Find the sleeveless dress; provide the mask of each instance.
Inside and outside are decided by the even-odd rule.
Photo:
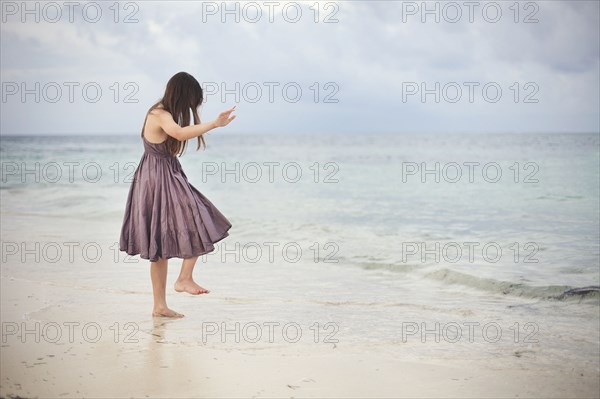
[[[144,153],[133,177],[128,196],[120,237],[120,250],[132,256],[139,254],[141,258],[156,261],[160,258],[187,258],[204,255],[214,250],[214,244],[228,236],[228,230],[233,226],[224,215],[201,193],[189,183],[176,156],[169,154],[165,141],[157,144],[146,140],[142,130],[142,137],[144,148]]]

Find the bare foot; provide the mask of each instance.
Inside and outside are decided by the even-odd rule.
[[[204,294],[211,292],[202,287],[197,284],[192,280],[179,280],[175,282],[174,288],[176,292],[187,292],[193,295]]]
[[[166,307],[161,307],[159,308],[154,308],[152,314],[153,317],[166,317],[179,318],[184,317],[184,315],[175,311],[172,310]]]

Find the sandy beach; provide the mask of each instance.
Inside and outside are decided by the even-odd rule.
[[[600,398],[600,0],[490,1],[162,1],[0,1],[0,69],[2,92],[0,131],[0,399],[67,398]]]
[[[338,150],[341,138],[332,139],[315,154],[310,139],[302,146],[286,138],[268,138],[273,144],[263,146],[232,138],[227,145],[214,141],[215,154],[228,153],[237,161],[250,152],[281,161],[300,157],[309,171],[310,159],[339,159],[344,183],[327,185],[308,180],[293,184],[284,181],[252,183],[201,179],[202,158],[183,158],[191,179],[232,218],[235,233],[199,262],[193,277],[211,294],[196,296],[173,291],[182,260],[170,259],[167,282],[167,302],[171,308],[186,315],[181,319],[152,318],[152,293],[148,261],[118,252],[116,245],[128,184],[115,184],[110,175],[97,183],[24,184],[15,176],[0,193],[2,222],[0,396],[28,398],[183,397],[261,397],[594,398],[600,395],[598,292],[567,296],[568,289],[597,285],[596,172],[589,166],[598,162],[588,143],[597,143],[597,136],[538,136],[550,155],[558,147],[571,151],[557,160],[539,149],[533,152],[555,179],[542,186],[520,187],[511,182],[501,184],[426,185],[417,180],[392,185],[399,160],[382,166],[377,160],[410,144],[422,158],[433,157],[426,136],[368,138]],[[430,249],[452,242],[498,243],[505,255],[493,263],[476,251],[473,262],[466,257],[454,263],[441,256],[422,261],[419,253],[407,259],[401,248],[405,241],[422,242]],[[99,157],[99,146],[83,137],[63,140],[109,170],[115,159],[112,149],[129,142],[120,162],[140,156],[137,139],[108,138]],[[493,160],[489,143],[513,143],[521,149],[530,138],[496,136],[478,141],[469,136],[455,136],[460,144],[446,147],[466,159],[472,152]],[[28,142],[13,138],[4,150],[14,161],[41,152],[52,162],[63,149],[45,150],[53,143],[38,141],[30,152]],[[576,160],[586,172],[573,181],[565,166]],[[360,160],[363,152],[374,154],[368,167]],[[561,195],[567,180],[575,196]],[[513,197],[522,196],[523,207],[515,207]],[[524,245],[533,242],[539,246],[535,254]],[[515,260],[515,241],[523,255]],[[538,262],[526,262],[525,256],[534,256]]]
[[[269,346],[223,340],[189,341],[177,337],[178,324],[192,323],[201,328],[202,319],[190,306],[181,308],[187,317],[180,320],[150,317],[142,297],[123,307],[124,294],[115,290],[95,291],[94,305],[79,306],[74,298],[85,298],[88,292],[85,287],[69,287],[52,283],[38,283],[2,276],[2,343],[0,396],[29,398],[66,397],[258,397],[438,397],[471,398],[524,397],[549,398],[592,398],[598,396],[598,371],[575,364],[541,364],[536,368],[524,357],[511,355],[484,360],[456,359],[452,360],[426,359],[406,355],[401,345],[389,344],[370,346],[319,343],[299,344],[276,341]],[[124,296],[135,300],[135,295]]]

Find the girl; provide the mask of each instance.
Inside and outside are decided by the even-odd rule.
[[[176,156],[182,156],[188,139],[198,137],[197,151],[202,143],[206,149],[203,135],[214,128],[227,126],[236,116],[231,115],[235,107],[223,112],[212,122],[200,123],[197,108],[203,103],[203,91],[197,80],[188,73],[179,72],[168,81],[163,98],[149,109],[141,132],[144,148],[144,153],[136,170],[128,196],[120,238],[120,250],[130,255],[139,254],[141,258],[150,260],[154,301],[153,316],[178,317],[184,316],[168,308],[166,301],[166,279],[169,258],[183,258],[181,271],[174,287],[177,292],[185,292],[196,295],[210,292],[194,282],[192,275],[195,264],[199,256],[214,251],[213,244],[227,237],[231,224],[227,219],[208,199],[189,183]],[[193,115],[194,124],[190,125],[190,109]]]

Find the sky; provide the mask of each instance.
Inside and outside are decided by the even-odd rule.
[[[237,120],[228,127],[231,132],[291,134],[316,133],[483,133],[600,132],[599,65],[600,58],[599,1],[415,1],[240,1],[236,2],[166,1],[25,2],[1,0],[0,76],[2,83],[0,130],[1,135],[56,134],[139,134],[147,109],[162,96],[168,78],[183,70],[193,75],[204,86],[206,102],[201,107],[202,122],[212,120],[222,111],[236,105]]]

